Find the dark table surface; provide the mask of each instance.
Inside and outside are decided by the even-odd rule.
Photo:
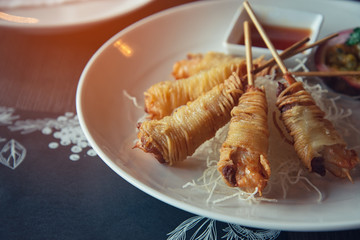
[[[35,32],[0,25],[0,145],[2,164],[0,164],[0,213],[1,217],[0,232],[0,239],[168,239],[189,239],[193,236],[200,236],[207,226],[213,224],[217,234],[214,239],[355,239],[360,235],[360,230],[354,230],[330,232],[292,232],[244,228],[194,215],[166,204],[144,193],[128,183],[111,170],[94,152],[88,144],[82,132],[76,115],[75,102],[76,87],[81,73],[87,62],[97,49],[113,35],[136,21],[159,11],[192,1],[180,0],[172,1],[154,1],[132,12],[104,21],[77,27],[68,31]],[[81,140],[81,145],[73,143],[74,136]]]

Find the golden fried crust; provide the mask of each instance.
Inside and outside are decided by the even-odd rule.
[[[192,75],[201,71],[200,69],[205,70],[202,68],[206,67],[202,64],[201,64],[204,59],[204,55],[200,53],[196,54],[189,53],[188,55],[187,53],[187,58],[176,62],[173,66],[173,69],[172,74],[175,79],[178,79],[187,78]]]
[[[205,54],[197,53],[198,54],[191,53],[187,54],[187,58],[176,62],[173,66],[172,76],[176,79],[180,79],[187,78],[200,72],[206,70],[216,67],[222,64],[227,62],[234,61],[235,57],[223,53],[210,51]]]
[[[231,110],[237,103],[239,98],[243,92],[243,86],[238,76],[235,74],[223,83],[216,86],[210,91],[195,100],[179,108],[171,115],[158,120],[149,120],[142,123],[139,128],[138,141],[135,146],[145,151],[153,154],[160,162],[164,162],[171,165],[175,163],[183,160],[192,155],[201,144],[215,135],[216,131],[230,120],[231,114]]]
[[[268,144],[268,140],[269,134],[267,120],[267,104],[265,94],[261,89],[250,87],[246,93],[242,95],[237,106],[231,112],[232,116],[227,137],[220,151],[220,159],[218,163],[218,170],[222,175],[225,182],[230,186],[239,187],[248,192],[254,192],[257,187],[260,196],[265,187],[270,176],[271,172],[269,162],[267,158]]]
[[[281,113],[281,118],[287,130],[294,140],[294,148],[304,165],[312,172],[316,172],[321,175],[325,175],[326,169],[338,177],[350,177],[349,172],[359,161],[355,152],[346,148],[346,143],[336,130],[331,122],[324,118],[325,114],[316,104],[311,96],[303,87],[301,82],[297,82],[284,89],[277,98],[277,106]]]
[[[173,110],[185,104],[190,101],[193,101],[203,94],[210,90],[217,85],[224,82],[225,79],[229,78],[232,74],[234,72],[241,76],[246,73],[246,65],[244,60],[237,60],[237,62],[226,63],[218,66],[207,71],[203,71],[188,78],[176,81],[166,81],[160,82],[152,86],[144,93],[145,101],[145,110],[149,115],[149,119],[160,119],[171,114]]]

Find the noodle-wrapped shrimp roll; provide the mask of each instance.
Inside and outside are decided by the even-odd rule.
[[[232,117],[230,123],[227,137],[220,151],[220,159],[218,163],[218,170],[227,184],[232,187],[238,187],[247,192],[253,192],[257,190],[260,196],[262,191],[266,186],[271,173],[269,162],[267,158],[269,133],[267,119],[267,103],[264,89],[257,88],[253,86],[249,86],[247,92],[242,95],[237,106],[231,112]]]
[[[278,91],[277,106],[281,113],[281,118],[289,134],[293,137],[294,147],[298,155],[302,162],[310,172],[315,172],[323,176],[325,175],[327,170],[337,177],[343,178],[348,177],[351,181],[350,171],[359,162],[359,158],[354,150],[347,149],[346,143],[336,130],[331,122],[324,118],[325,114],[316,104],[312,97],[303,87],[302,82],[294,82],[287,87],[280,83]]]
[[[159,120],[148,120],[139,124],[138,140],[135,147],[139,148],[146,152],[153,154],[159,162],[171,165],[177,162],[182,161],[193,154],[198,147],[204,142],[215,136],[216,131],[228,122],[231,116],[230,114],[231,110],[238,102],[239,98],[243,92],[243,86],[237,74],[233,73],[225,82],[218,85],[192,102],[177,109],[171,115]]]
[[[230,61],[236,61],[235,57],[231,55],[219,52],[210,51],[205,54],[199,53],[188,53],[186,59],[175,62],[172,73],[175,79],[180,79],[187,78],[200,72],[201,71],[209,69]]]
[[[149,119],[160,119],[171,114],[173,110],[185,104],[190,101],[193,101],[201,95],[212,89],[215,86],[224,82],[224,80],[231,76],[232,72],[237,72],[241,76],[246,73],[246,62],[242,59],[238,59],[237,61],[224,63],[216,67],[198,73],[188,78],[175,81],[173,80],[160,82],[153,85],[144,93],[145,101],[145,110],[149,115]]]

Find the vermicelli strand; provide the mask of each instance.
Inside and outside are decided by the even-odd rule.
[[[149,113],[149,119],[160,119],[171,114],[173,110],[185,104],[189,101],[193,101],[201,95],[212,89],[215,86],[223,82],[234,72],[241,76],[246,73],[246,64],[245,59],[238,59],[233,62],[228,62],[206,71],[203,71],[188,78],[175,81],[173,80],[159,82],[150,87],[144,94],[145,98],[145,111]]]
[[[237,74],[233,73],[225,82],[215,86],[215,87],[195,100],[175,110],[173,114],[162,119],[158,120],[149,120],[141,123],[139,127],[138,140],[135,147],[139,148],[146,152],[152,153],[161,163],[166,163],[170,165],[183,160],[192,155],[199,146],[204,142],[215,136],[216,131],[227,123],[231,117],[230,113],[232,109],[238,102],[239,97],[243,94],[243,86],[241,81]]]
[[[281,117],[287,130],[294,140],[294,147],[300,159],[310,172],[316,172],[323,176],[327,170],[338,177],[347,178],[351,179],[349,171],[355,167],[359,160],[355,151],[346,148],[346,144],[334,127],[330,121],[324,118],[325,114],[316,104],[312,97],[303,87],[302,82],[296,82],[281,91],[277,100],[277,106],[281,113]]]
[[[267,121],[267,103],[264,90],[250,86],[248,91],[242,95],[237,106],[231,112],[232,116],[227,137],[220,151],[220,159],[218,163],[218,170],[222,175],[225,182],[230,186],[235,187],[239,187],[247,192],[253,192],[257,187],[260,195],[266,185],[271,173],[269,162],[267,158],[269,133]]]

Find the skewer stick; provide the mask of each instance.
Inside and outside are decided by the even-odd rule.
[[[251,87],[252,86],[254,85],[254,81],[252,71],[253,67],[252,60],[252,52],[251,48],[252,46],[250,28],[249,23],[248,21],[244,21],[244,35],[246,51],[247,72],[247,77],[248,83]]]
[[[281,53],[280,54],[281,59],[285,59],[293,55],[293,54],[299,47],[303,45],[311,39],[308,37],[306,37],[295,43],[286,49]],[[272,58],[265,62],[264,64],[253,70],[254,75],[255,74],[259,72],[268,67],[272,67],[276,62],[274,58]]]
[[[331,71],[327,72],[319,71],[313,71],[309,72],[292,72],[293,75],[298,76],[311,76],[328,77],[345,76],[360,76],[360,71]]]
[[[279,66],[281,70],[284,75],[284,77],[288,82],[290,84],[294,83],[295,79],[289,74],[288,70],[276,50],[266,33],[262,27],[253,11],[248,2],[249,1],[244,1],[243,5],[253,22],[262,38],[272,54],[275,60]]]
[[[286,59],[306,50],[310,48],[315,47],[339,35],[336,33],[321,39],[313,43],[300,48],[299,47],[303,45],[308,41],[311,40],[307,37],[297,42],[286,49],[281,53],[280,54],[281,59]],[[272,67],[276,62],[274,58],[272,58],[265,63],[259,67],[253,70],[254,75],[255,74],[259,72],[268,67]]]
[[[308,49],[314,47],[323,43],[333,38],[338,36],[338,33],[336,33],[331,35],[330,35],[311,44],[305,46],[294,51],[295,52],[290,52],[291,56],[295,55]]]

